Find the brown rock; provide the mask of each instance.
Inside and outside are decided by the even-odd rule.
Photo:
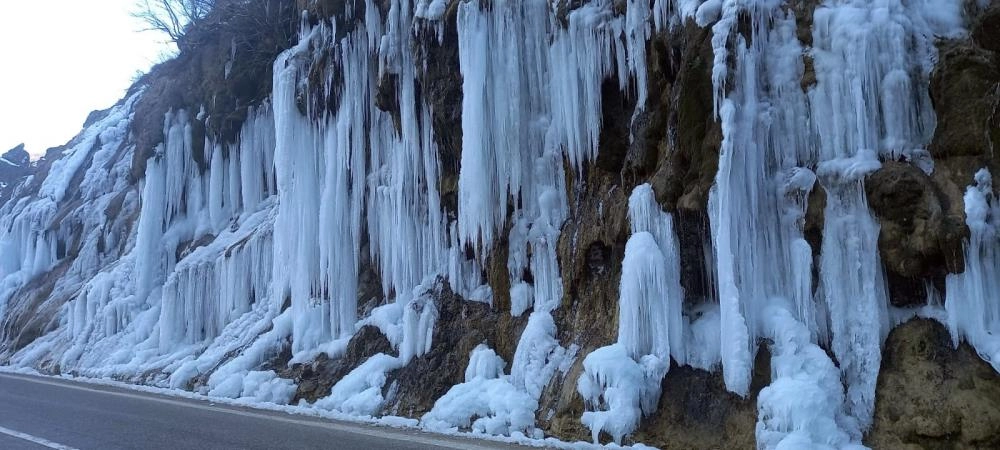
[[[757,396],[762,388],[770,383],[770,353],[763,346],[755,359],[750,393],[745,399],[726,390],[721,371],[708,372],[703,370],[673,365],[662,382],[662,393],[657,414],[644,420],[633,437],[637,441],[663,449],[730,449],[755,447],[755,428],[757,417]]]
[[[615,186],[620,180],[611,175],[601,176],[595,175],[590,177],[586,190],[582,194],[573,211],[573,218],[564,224],[557,248],[563,284],[563,297],[561,307],[553,312],[559,331],[582,347],[600,346],[612,341],[617,334],[617,315],[619,283],[625,244],[630,233],[627,209],[631,187]]]
[[[763,347],[756,357],[750,395],[744,399],[726,390],[721,372],[717,370],[710,372],[685,366],[672,365],[661,385],[661,396],[656,414],[643,419],[637,431],[627,438],[626,442],[640,442],[663,449],[718,449],[755,448],[756,400],[760,390],[770,382],[770,353]],[[583,401],[575,389],[577,380],[581,374],[583,357],[595,348],[588,348],[579,358],[563,382],[574,389],[563,389],[558,409],[553,410],[554,416],[548,423],[548,432],[567,441],[591,441],[591,431],[579,422],[584,409]],[[610,442],[610,437],[602,433],[602,442]]]
[[[675,105],[670,121],[671,150],[667,161],[663,161],[668,189],[661,194],[668,209],[681,208],[698,211],[707,209],[708,193],[715,179],[722,136],[720,123],[714,119],[711,69],[713,58],[710,30],[699,28],[689,21],[679,35],[670,37],[681,44],[679,70],[673,89]]]
[[[327,354],[322,353],[312,362],[296,364],[289,368],[275,368],[280,377],[292,379],[299,385],[291,403],[297,403],[301,398],[311,403],[329,395],[333,386],[341,379],[372,356],[381,353],[389,354],[394,353],[392,346],[378,328],[371,326],[364,326],[352,337],[345,352],[342,357],[331,359]]]
[[[882,224],[879,239],[879,249],[883,262],[890,273],[904,279],[917,279],[937,274],[943,271],[945,257],[943,248],[945,231],[945,215],[941,200],[930,177],[917,167],[907,163],[886,161],[880,169],[867,177],[865,187],[869,205]],[[893,303],[901,306],[909,303],[896,298]]]
[[[931,77],[931,96],[938,118],[938,125],[929,149],[935,159],[945,158],[951,156],[975,156],[990,155],[994,157],[992,149],[1000,142],[1000,114],[997,109],[1000,104],[1000,70],[994,53],[975,46],[966,41],[946,45],[941,52],[940,61]]]
[[[873,449],[1000,449],[1000,390],[1000,376],[966,344],[961,344],[957,349],[953,347],[947,330],[940,324],[931,320],[918,319],[905,323],[892,331],[885,344],[881,370],[878,380],[873,428],[865,440]]]
[[[495,349],[502,348],[510,349],[511,354],[504,357],[509,362],[513,353],[513,346],[523,330],[528,317],[510,318],[509,310],[497,310],[484,303],[466,301],[452,291],[443,281],[438,286],[434,296],[439,315],[433,334],[431,351],[414,359],[406,366],[389,374],[386,389],[390,391],[382,413],[418,418],[431,409],[435,401],[444,395],[452,386],[462,383],[472,350],[479,344],[484,343]],[[516,341],[510,342],[512,336]]]
[[[458,50],[457,19],[458,2],[454,1],[449,5],[444,18],[444,32],[440,41],[434,27],[418,27],[415,49],[416,59],[421,70],[417,72],[418,89],[421,99],[430,106],[432,117],[432,126],[438,147],[438,157],[441,167],[439,186],[443,206],[448,216],[453,217],[457,214],[457,186],[461,159],[463,134],[462,125],[463,78],[461,74]]]

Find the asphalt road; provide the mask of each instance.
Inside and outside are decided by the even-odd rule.
[[[175,398],[110,387],[98,386],[45,377],[0,374],[0,450],[42,450],[49,448],[70,450],[157,449],[366,449],[479,449],[520,448],[499,443],[413,431],[317,419],[267,411],[219,405],[204,401]]]

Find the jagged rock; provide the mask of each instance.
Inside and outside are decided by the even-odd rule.
[[[877,383],[874,425],[865,442],[876,449],[975,449],[1000,448],[1000,380],[1000,376],[966,344],[961,344],[957,349],[953,347],[947,330],[940,324],[931,320],[918,319],[896,327],[889,335],[884,347],[881,370]]]
[[[704,370],[673,364],[661,384],[662,391],[656,415],[642,419],[639,429],[628,439],[663,449],[694,449],[753,448],[755,444],[754,429],[757,417],[756,399],[761,389],[770,383],[770,355],[766,348],[761,348],[755,361],[750,393],[745,399],[730,392],[725,387],[721,372]],[[559,438],[570,441],[591,441],[590,430],[581,424],[579,419],[584,411],[584,402],[575,389],[577,381],[582,372],[582,360],[593,348],[587,348],[580,356],[565,378],[558,381],[573,388],[564,390],[551,419],[539,419],[540,423],[548,423],[548,431]]]
[[[89,113],[83,125],[83,128],[86,128],[92,125],[105,118],[111,110],[110,108],[103,110],[95,110]]]
[[[376,87],[375,104],[381,110],[387,112],[391,117],[398,133],[401,128],[401,119],[398,101],[399,77],[397,74],[387,72],[381,76]]]
[[[657,415],[644,419],[639,431],[633,437],[636,442],[642,442],[665,450],[674,449],[720,449],[755,448],[754,430],[757,419],[757,394],[770,383],[770,355],[765,347],[758,352],[755,362],[750,393],[745,399],[726,390],[721,372],[717,371],[709,372],[687,366],[679,367],[674,364],[662,382],[662,391]]]
[[[435,303],[439,314],[433,334],[431,350],[425,354],[414,358],[408,365],[389,374],[387,402],[383,409],[383,413],[418,418],[431,409],[435,401],[444,395],[452,386],[462,383],[472,350],[482,342],[493,348],[509,349],[510,354],[503,357],[510,362],[516,342],[527,322],[527,317],[511,318],[508,310],[493,309],[489,304],[467,301],[453,292],[443,282],[435,296]]]
[[[1,157],[14,165],[19,166],[23,168],[28,166],[30,162],[30,155],[25,149],[25,144],[19,144],[19,145],[6,152]],[[1,171],[3,166],[0,166]]]
[[[450,4],[443,19],[444,23],[444,31],[440,41],[433,27],[420,27],[417,32],[416,59],[422,69],[417,72],[417,80],[420,94],[431,110],[433,131],[438,147],[438,158],[441,166],[439,189],[445,211],[452,219],[457,213],[457,201],[458,179],[461,159],[463,134],[462,125],[463,80],[460,69],[457,26],[457,15],[458,1]]]
[[[607,79],[602,83],[601,90],[602,124],[600,132],[598,157],[595,162],[595,166],[612,173],[620,173],[627,162],[631,169],[640,171],[652,161],[654,166],[656,160],[655,153],[648,151],[649,145],[630,145],[630,130],[631,120],[636,103],[620,90],[616,81]],[[650,142],[655,149],[656,140]],[[639,122],[644,124],[649,120]],[[649,116],[643,115],[643,119]],[[645,129],[651,128],[646,125]],[[644,138],[641,142],[646,143]]]
[[[557,245],[564,295],[554,315],[563,345],[576,344],[585,349],[565,377],[557,376],[541,395],[538,423],[548,432],[564,438],[589,440],[589,432],[579,423],[584,404],[575,389],[585,354],[616,339],[621,259],[629,232],[628,197],[634,185],[650,181],[663,208],[673,214],[681,253],[681,279],[688,307],[713,296],[707,199],[718,169],[721,127],[713,112],[711,27],[700,28],[689,22],[654,37],[647,46],[648,101],[637,115],[634,97],[620,91],[615,79],[602,84],[602,127],[597,161],[566,173],[570,213]],[[931,87],[940,122],[930,148],[938,165],[930,177],[910,164],[889,161],[866,181],[869,203],[883,225],[879,243],[893,303],[902,306],[923,302],[927,278],[940,285],[944,273],[963,271],[962,239],[966,238],[962,196],[976,169],[999,160],[992,150],[999,141],[997,111],[999,6],[994,4],[972,28],[972,39],[946,44]],[[997,411],[996,377],[965,345],[954,352],[940,326],[921,321],[899,328],[887,341],[876,422],[870,440],[876,447],[895,448],[905,445],[954,448],[998,445]],[[271,88],[270,61],[291,36],[269,36],[247,49],[240,40],[232,78],[221,71],[231,54],[232,33],[210,20],[185,39],[180,60],[163,65],[142,81],[147,93],[135,116],[136,181],[153,146],[162,141],[162,113],[171,108],[207,106],[208,127],[195,123],[193,141],[200,145],[206,135],[232,139],[245,117],[247,107],[264,99]],[[494,292],[494,305],[466,301],[445,286],[434,298],[439,314],[430,351],[388,375],[383,413],[419,417],[454,385],[461,382],[472,348],[484,342],[510,362],[528,315],[510,317],[510,275],[507,268],[508,229],[502,230],[485,260],[484,275]],[[769,372],[767,353],[759,352],[751,394],[745,400],[726,391],[720,373],[675,366],[664,380],[658,414],[645,420],[632,438],[666,448],[750,448],[754,445],[755,399]],[[462,148],[462,78],[459,66],[456,18],[459,0],[450,0],[441,30],[418,21],[412,48],[417,65],[417,103],[429,106],[440,166],[439,192],[449,222],[457,212],[457,184]],[[290,350],[275,360],[271,367],[299,384],[295,399],[314,401],[327,395],[334,384],[373,355],[397,353],[377,328],[366,325],[351,340],[344,355],[333,359],[322,353],[313,362],[287,367]],[[65,298],[48,300],[61,267],[24,288],[33,292],[17,297],[32,319],[12,324],[18,335],[0,337],[21,346],[50,328]],[[343,88],[334,52],[327,48],[311,63],[300,105],[302,112],[325,113],[336,108]],[[290,30],[304,9],[307,22],[335,22],[337,37],[352,30],[366,3],[343,0],[296,0],[292,13],[281,16]],[[359,268],[358,311],[361,318],[385,300],[375,263],[362,257]],[[818,184],[808,199],[804,235],[818,255],[822,236],[826,193]],[[398,76],[387,72],[379,78],[377,106],[392,113],[399,128]],[[821,0],[788,1],[799,25],[798,38],[806,47],[811,43],[811,14]],[[816,83],[811,57],[804,55],[803,89]],[[561,0],[555,19],[565,22],[566,12],[585,3],[579,0]],[[125,194],[104,211],[109,218],[120,214]],[[614,0],[613,12],[623,14],[627,1]],[[378,0],[374,4],[385,17],[390,1]],[[747,34],[748,17],[741,17],[738,32]],[[56,148],[47,159],[55,161],[63,150]],[[79,242],[61,243],[69,253]],[[359,254],[372,255],[365,241]],[[182,247],[194,248],[206,242],[195,241]],[[132,222],[137,209],[124,211]],[[94,112],[88,123],[104,113]]]
[[[5,360],[18,351],[38,338],[58,326],[59,317],[57,312],[68,299],[66,294],[58,295],[53,295],[56,284],[61,277],[66,274],[70,266],[69,262],[65,261],[52,268],[48,273],[33,279],[23,286],[12,298],[12,303],[7,305],[8,310],[19,310],[24,312],[16,316],[5,318],[0,329],[0,342],[11,343],[0,348],[0,360]],[[56,362],[48,361],[41,364],[41,369],[52,369]]]
[[[271,94],[273,62],[279,53],[292,45],[298,37],[295,28],[301,17],[294,0],[272,0],[253,2],[243,2],[239,0],[217,0],[211,13],[189,27],[177,44],[181,50],[177,57],[157,65],[139,79],[130,89],[129,94],[145,87],[145,93],[137,105],[131,128],[135,138],[136,150],[133,159],[133,180],[142,179],[145,169],[145,162],[152,154],[155,146],[163,142],[163,116],[169,110],[186,109],[194,116],[204,107],[206,127],[194,131],[202,138],[194,137],[195,155],[203,155],[204,134],[221,137],[223,141],[234,142],[250,108],[263,102]],[[197,161],[204,169],[209,161]]]
[[[364,326],[352,337],[345,352],[341,357],[332,359],[325,353],[320,353],[314,361],[307,363],[298,363],[289,368],[278,370],[278,375],[284,378],[291,379],[297,383],[298,387],[292,403],[297,403],[301,398],[311,403],[329,395],[333,386],[352,370],[360,365],[371,356],[379,353],[394,354],[391,344],[378,328],[371,326]]]
[[[795,13],[796,23],[797,37],[804,47],[812,45],[812,26],[815,9],[822,3],[822,0],[793,0],[788,2],[791,10]],[[812,81],[815,82],[815,74],[812,74]],[[809,77],[804,77],[804,82]]]
[[[647,63],[648,97],[645,105],[626,104],[621,111],[609,110],[606,101],[622,96],[620,92],[603,93],[605,129],[608,120],[627,121],[624,125],[626,133],[619,136],[623,143],[629,143],[624,175],[631,175],[640,179],[647,178],[656,171],[663,156],[668,153],[670,118],[675,109],[672,86],[677,82],[679,56],[678,50],[669,44],[670,38],[668,33],[664,32],[652,38],[647,45]],[[605,150],[604,146],[605,133],[602,129],[602,147],[599,154],[598,165]],[[642,106],[638,115],[632,113],[638,106]]]
[[[616,176],[594,174],[590,178],[575,211],[575,220],[564,223],[557,250],[563,284],[563,297],[561,307],[553,312],[559,330],[573,338],[573,342],[584,348],[604,345],[614,340],[617,332],[617,317],[619,282],[625,245],[630,233],[630,225],[628,221],[628,198],[632,187],[615,186],[618,181]]]
[[[2,160],[0,160],[0,206],[4,203],[16,185],[32,172],[32,168],[30,164],[30,156],[25,149],[24,144],[20,144],[2,155]]]
[[[825,223],[825,211],[827,199],[826,190],[822,187],[821,183],[815,183],[809,195],[807,200],[805,221],[803,231],[804,237],[811,247],[814,255],[818,255],[821,251],[822,241],[822,233]]]
[[[684,209],[679,209],[674,215],[674,228],[678,238],[680,257],[680,280],[685,296],[685,305],[695,305],[714,296],[713,278],[710,272],[712,270],[709,266],[713,262],[710,257],[711,253],[710,243],[711,235],[709,218],[705,211],[695,211]]]

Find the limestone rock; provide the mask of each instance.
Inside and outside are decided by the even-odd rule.
[[[937,322],[921,319],[913,320],[894,329],[886,341],[876,393],[874,425],[865,442],[875,449],[977,449],[1000,448],[1000,376],[965,343],[953,349],[947,330]]]
[[[940,60],[931,77],[931,96],[938,119],[938,125],[929,150],[936,159],[954,156],[971,156],[992,155],[995,144],[1000,144],[1000,69],[994,53],[976,46],[966,41],[946,45],[941,51]]]
[[[945,209],[931,178],[916,166],[904,162],[886,161],[882,167],[867,178],[865,185],[869,205],[880,221],[879,251],[889,275],[890,287],[890,297],[894,305],[901,306],[921,303],[926,300],[922,278],[944,275],[946,254],[950,249],[961,248],[961,239],[948,239],[962,234],[947,227],[962,227],[961,223],[946,220]],[[899,289],[908,283],[914,285],[915,289]]]

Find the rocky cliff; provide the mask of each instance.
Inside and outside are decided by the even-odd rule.
[[[21,144],[4,153],[0,159],[0,201],[5,200],[11,190],[26,177],[32,172],[30,157],[23,144]]]
[[[153,69],[115,107],[91,117],[78,137],[46,158],[0,208],[0,362],[14,366],[376,417],[403,416],[428,429],[684,448],[995,448],[1000,444],[1000,212],[990,174],[1000,173],[994,145],[1000,141],[1000,3],[995,1],[479,0],[269,0],[253,3],[217,0],[215,10],[182,37],[180,56]]]

